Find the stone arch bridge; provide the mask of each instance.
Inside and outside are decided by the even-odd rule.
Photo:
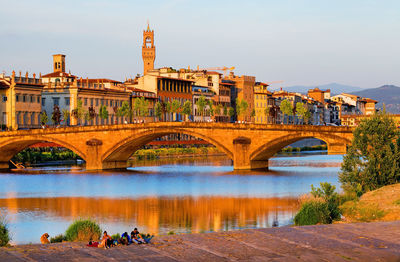
[[[204,123],[182,122],[157,122],[155,123],[133,124],[98,126],[81,126],[0,132],[0,168],[8,168],[10,159],[21,150],[39,142],[51,142],[56,143],[75,152],[86,161],[86,170],[93,170],[126,168],[128,159],[135,151],[156,138],[173,133],[181,133],[200,138],[214,145],[222,151],[233,160],[234,169],[253,169],[268,168],[268,159],[284,147],[304,138],[317,138],[327,142],[328,154],[342,154],[346,152],[346,146],[350,144],[353,136],[351,128],[347,127],[287,125],[236,124],[230,123]]]

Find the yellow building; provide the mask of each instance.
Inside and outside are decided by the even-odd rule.
[[[53,56],[53,66],[54,72],[41,76],[41,80],[44,85],[42,97],[42,108],[50,118],[48,124],[51,124],[51,117],[54,107],[58,106],[60,110],[69,112],[70,116],[66,124],[76,125],[77,124],[93,125],[106,124],[116,124],[125,122],[123,118],[117,116],[117,108],[121,106],[124,101],[130,103],[131,91],[119,81],[102,78],[98,79],[79,78],[71,74],[65,72],[66,63],[65,62],[65,55],[59,54]],[[95,114],[94,118],[90,118],[83,116],[80,120],[72,116],[73,110],[77,108],[78,100],[81,100],[83,109],[86,115],[90,108],[94,110]],[[108,113],[108,118],[102,119],[99,115],[99,110],[101,106],[106,106]]]
[[[14,70],[11,76],[5,76],[4,74],[0,74],[0,94],[1,98],[0,105],[0,125],[12,130],[24,128],[36,128],[40,127],[41,97],[43,86],[40,80],[33,73],[33,77],[29,77],[27,72],[23,78],[20,71],[19,76],[16,76]]]

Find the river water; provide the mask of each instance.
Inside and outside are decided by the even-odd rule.
[[[330,182],[339,188],[338,177],[342,155],[327,155],[321,152],[316,154],[297,154],[290,156],[278,156],[270,160],[270,171],[234,171],[230,160],[224,157],[145,161],[132,162],[133,167],[125,171],[89,172],[78,166],[60,166],[33,168],[22,171],[11,171],[0,173],[0,211],[8,222],[14,243],[38,243],[41,235],[46,232],[53,236],[64,232],[70,223],[77,218],[94,218],[111,234],[130,231],[136,226],[143,232],[156,234],[202,232],[229,230],[248,228],[280,226],[291,224],[298,207],[297,197],[310,191],[310,184],[318,185],[322,182]]]

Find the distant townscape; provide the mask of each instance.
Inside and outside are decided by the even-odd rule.
[[[138,74],[134,79],[126,79],[122,82],[105,78],[90,79],[81,77],[66,71],[66,54],[53,54],[53,72],[43,75],[15,73],[13,70],[12,75],[0,74],[0,124],[3,130],[39,128],[51,125],[59,126],[78,125],[100,125],[163,121],[228,122],[270,124],[346,125],[355,126],[362,117],[374,114],[378,101],[358,95],[347,93],[332,95],[330,89],[324,90],[317,88],[308,89],[307,94],[292,91],[278,90],[273,91],[269,89],[270,82],[257,81],[255,77],[246,75],[238,76],[233,72],[234,67],[200,68],[191,68],[175,69],[170,67],[154,68],[156,53],[153,30],[148,26],[143,32],[142,56],[144,65],[143,75]]]

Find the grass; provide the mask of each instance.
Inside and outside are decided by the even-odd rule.
[[[394,200],[393,204],[398,205],[400,205],[400,199],[399,199],[395,201]]]
[[[68,242],[69,241],[87,241],[96,240],[100,239],[100,238],[102,231],[99,225],[96,221],[89,219],[79,219],[77,220],[76,220],[70,225],[66,231],[65,236]]]
[[[360,222],[367,222],[379,220],[381,218],[386,214],[383,210],[379,209],[377,204],[368,203],[364,203],[359,201],[347,201],[347,202],[343,204],[340,208],[341,209],[344,216],[352,220]]]
[[[299,211],[294,218],[295,225],[296,225],[300,226],[305,225],[326,224],[331,222],[330,221],[328,205],[326,202],[316,199],[314,200],[307,200],[309,201],[303,203]]]
[[[8,245],[11,239],[9,230],[7,222],[5,219],[6,218],[0,218],[0,247],[3,247]]]
[[[55,237],[51,237],[50,239],[50,243],[59,243],[67,240],[65,235],[61,234],[57,235]]]

